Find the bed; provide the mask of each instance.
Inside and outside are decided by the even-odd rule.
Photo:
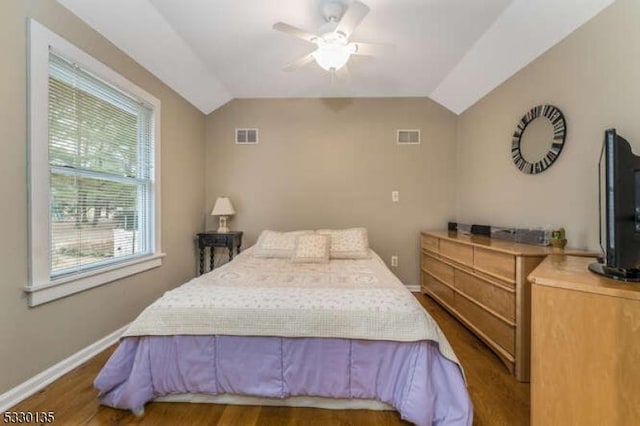
[[[118,347],[95,380],[101,404],[141,414],[148,401],[178,401],[344,408],[395,409],[406,420],[418,425],[471,425],[473,412],[462,369],[448,342],[432,318],[375,253],[366,247],[366,256],[354,259],[332,259],[326,263],[294,262],[289,257],[259,256],[257,245],[243,252],[233,261],[168,292],[144,310],[125,332]]]

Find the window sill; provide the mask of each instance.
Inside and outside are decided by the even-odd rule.
[[[36,306],[83,291],[139,273],[161,266],[164,253],[160,253],[149,256],[114,265],[74,276],[41,284],[37,284],[25,287],[25,292],[28,293],[28,304],[32,307]]]

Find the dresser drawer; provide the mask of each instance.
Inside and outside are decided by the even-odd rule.
[[[515,293],[502,288],[484,280],[457,269],[454,274],[455,278],[454,283],[454,287],[476,301],[509,320],[515,323]]]
[[[233,238],[233,236],[221,235],[205,235],[202,239],[203,244],[211,246],[222,247],[226,246]]]
[[[435,237],[428,235],[423,235],[425,234],[421,235],[421,247],[424,249],[436,252],[440,251],[439,250],[439,239]]]
[[[456,295],[454,308],[474,326],[482,332],[488,338],[504,349],[509,353],[513,355],[515,351],[515,331],[513,327],[492,315],[480,307],[460,295]]]
[[[442,256],[463,264],[470,266],[473,266],[473,246],[448,241],[444,240],[440,240],[439,248],[439,252]]]
[[[474,260],[474,266],[477,270],[510,282],[515,282],[515,273],[516,267],[515,256],[508,254],[494,251],[490,251],[479,247],[475,247]]]
[[[454,291],[450,288],[440,282],[428,274],[423,272],[422,275],[422,288],[428,293],[434,295],[434,296],[450,306],[453,306],[454,300]]]
[[[422,256],[422,268],[441,280],[453,286],[454,276],[454,268],[450,266],[427,254],[423,253]]]

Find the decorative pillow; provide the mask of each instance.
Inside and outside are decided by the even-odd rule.
[[[303,231],[281,232],[266,230],[261,233],[253,253],[255,257],[274,258],[291,258],[295,250],[297,237],[306,234],[313,234],[313,231]]]
[[[298,236],[295,250],[291,260],[296,263],[327,263],[329,260],[331,242],[330,235],[310,234],[308,235],[300,235]]]
[[[337,259],[358,259],[370,257],[367,228],[350,228],[352,229],[336,230],[323,229],[315,231],[319,234],[324,235],[329,235],[331,239],[330,257]]]

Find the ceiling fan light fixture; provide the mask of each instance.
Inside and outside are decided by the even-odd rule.
[[[361,45],[348,41],[351,35],[370,10],[368,6],[358,0],[321,0],[322,4],[321,10],[326,23],[320,27],[320,36],[279,21],[273,25],[273,29],[290,35],[316,45],[317,49],[283,68],[284,71],[292,71],[314,61],[323,69],[330,72],[335,72],[343,68],[349,60],[350,56],[359,52]],[[365,52],[370,50],[370,45],[368,50],[365,44]]]
[[[319,66],[327,71],[336,71],[346,65],[352,53],[356,53],[353,45],[340,43],[319,43],[318,48],[312,55]]]

